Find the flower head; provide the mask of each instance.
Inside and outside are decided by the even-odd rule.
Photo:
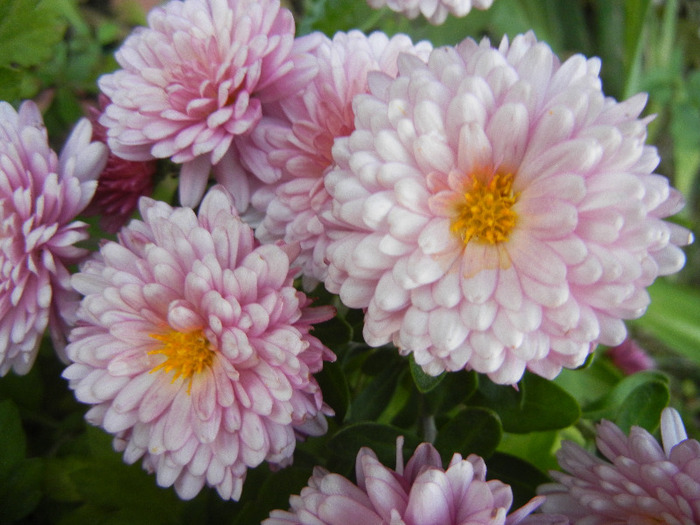
[[[433,47],[425,41],[415,45],[405,34],[390,38],[380,31],[367,36],[357,30],[346,33],[339,32],[332,38],[317,36],[318,41],[310,52],[317,61],[318,72],[311,82],[295,95],[280,101],[273,117],[264,117],[240,151],[252,171],[267,180],[278,182],[262,186],[253,196],[253,202],[265,215],[255,234],[265,243],[283,239],[287,243],[300,242],[302,249],[298,263],[302,267],[305,275],[320,280],[325,276],[324,250],[326,238],[319,216],[329,205],[330,199],[323,185],[323,177],[333,164],[331,149],[335,138],[349,135],[355,127],[352,101],[355,95],[368,92],[367,75],[370,71],[381,71],[393,77],[397,72],[397,59],[400,53],[416,54],[425,60]]]
[[[11,369],[20,374],[27,373],[34,362],[41,339],[48,325],[56,349],[61,357],[68,328],[73,321],[80,297],[71,288],[68,266],[76,263],[87,255],[87,251],[74,245],[88,237],[86,224],[75,220],[91,199],[97,184],[95,180],[105,164],[108,152],[104,145],[91,142],[91,124],[83,119],[76,126],[59,157],[50,147],[42,117],[36,105],[28,100],[17,111],[6,102],[0,102],[0,377]]]
[[[663,523],[667,524],[690,525],[700,523],[700,442],[688,438],[679,415],[674,409],[667,408],[662,412],[661,427],[663,449],[647,430],[634,426],[627,437],[614,423],[604,420],[598,427],[597,448],[608,461],[595,456],[573,443],[565,441],[557,455],[561,467],[567,472],[551,472],[557,483],[542,485],[539,492],[548,496],[543,508],[545,512],[562,514],[568,517],[572,524],[601,525]]]
[[[129,464],[142,458],[145,469],[156,472],[159,486],[173,486],[182,499],[194,497],[205,484],[215,487],[223,498],[239,499],[247,469],[266,461],[279,466],[290,463],[297,434],[318,434],[326,431],[325,415],[330,412],[312,375],[321,369],[323,361],[335,358],[310,332],[313,324],[333,317],[331,307],[309,308],[310,299],[293,288],[289,260],[295,256],[295,247],[257,246],[251,229],[237,217],[230,194],[217,185],[203,198],[198,216],[189,208],[175,208],[143,197],[139,205],[143,221],[133,221],[119,233],[119,243],[108,241],[72,280],[76,289],[85,295],[78,313],[79,323],[71,332],[67,353],[73,363],[64,372],[78,400],[94,405],[85,417],[115,435],[114,444]]]
[[[412,20],[422,14],[431,24],[438,25],[443,23],[449,14],[458,17],[464,17],[471,11],[472,7],[484,10],[489,8],[492,4],[494,0],[368,0],[368,4],[373,8],[378,9],[386,6],[392,10],[403,14]]]
[[[287,511],[274,510],[263,525],[313,524],[432,525],[490,524],[563,523],[558,517],[548,517],[538,521],[536,517],[527,516],[543,503],[543,497],[535,497],[523,507],[508,515],[513,499],[511,487],[497,480],[486,481],[486,466],[482,458],[473,454],[464,460],[458,453],[454,455],[447,469],[443,468],[439,453],[430,443],[422,443],[404,467],[400,446],[397,455],[397,467],[394,471],[381,464],[372,450],[363,447],[357,455],[356,464],[357,486],[342,476],[316,466],[308,484],[299,494],[290,498],[291,509]]]
[[[153,179],[156,169],[156,160],[144,161],[131,161],[123,159],[110,152],[105,169],[99,174],[98,185],[93,198],[84,213],[88,215],[100,215],[100,226],[110,233],[116,233],[127,221],[136,208],[140,197],[151,193],[153,189]],[[90,117],[93,127],[93,139],[102,143],[107,143],[106,128],[99,123],[99,117],[109,101],[106,96],[100,96],[101,111],[94,107],[90,107]]]
[[[247,206],[247,176],[236,158],[234,139],[252,130],[262,116],[261,104],[295,92],[306,82],[315,70],[304,54],[295,52],[293,16],[290,11],[280,7],[279,0],[173,0],[149,12],[148,27],[136,29],[115,54],[122,69],[100,78],[99,87],[112,101],[100,120],[107,128],[110,147],[115,154],[129,160],[141,161],[153,158],[168,158],[183,165],[180,177],[180,199],[183,205],[195,206],[203,195],[212,165],[218,179],[236,195],[242,195],[236,203],[241,211]]]
[[[579,367],[597,343],[617,346],[627,335],[623,320],[641,316],[650,300],[645,288],[658,276],[677,272],[686,260],[678,247],[692,238],[686,229],[661,220],[681,209],[684,200],[665,178],[653,172],[659,161],[655,147],[644,145],[647,120],[638,118],[646,99],[640,94],[621,104],[601,93],[598,60],[576,55],[561,64],[549,47],[528,33],[493,48],[487,39],[479,44],[469,38],[455,48],[435,48],[427,62],[402,54],[397,78],[371,73],[369,94],[354,99],[355,130],[349,137],[338,139],[332,151],[337,164],[325,177],[325,186],[332,198],[331,211],[323,216],[330,241],[325,254],[330,263],[325,285],[349,307],[366,308],[364,338],[373,347],[393,342],[403,354],[411,353],[429,375],[465,368],[488,374],[496,383],[511,384],[518,381],[526,368],[551,379],[564,367]]]

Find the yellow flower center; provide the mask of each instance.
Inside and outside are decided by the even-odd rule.
[[[497,172],[486,185],[477,177],[472,178],[471,187],[467,187],[463,195],[463,200],[459,199],[455,207],[455,214],[452,220],[451,227],[452,232],[459,235],[465,245],[473,240],[480,243],[495,244],[507,241],[510,234],[517,222],[517,214],[511,209],[519,197],[519,193],[514,194],[512,188],[514,177],[511,173],[502,174]]]
[[[165,355],[167,359],[152,369],[151,373],[161,370],[167,373],[174,371],[173,382],[181,376],[185,379],[189,379],[188,395],[191,389],[193,376],[201,372],[212,364],[215,352],[210,348],[210,343],[201,329],[193,332],[186,333],[171,331],[165,334],[153,334],[149,335],[162,343],[161,347],[147,353],[151,355],[160,354]]]

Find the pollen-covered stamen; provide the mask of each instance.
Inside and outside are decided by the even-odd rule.
[[[517,201],[519,194],[513,192],[512,186],[514,178],[511,173],[502,174],[497,172],[486,185],[479,177],[472,177],[471,187],[467,187],[463,194],[463,199],[458,199],[454,209],[455,214],[452,221],[451,228],[452,232],[459,235],[465,244],[473,241],[490,244],[495,244],[507,241],[510,234],[517,222],[517,214],[511,208]]]
[[[150,334],[151,337],[161,342],[161,347],[147,353],[151,355],[160,354],[165,355],[167,359],[152,369],[151,373],[161,370],[167,373],[174,371],[173,382],[181,376],[185,379],[189,379],[188,394],[191,388],[193,376],[201,372],[206,368],[211,366],[214,357],[214,353],[208,340],[201,329],[196,331],[186,333],[175,331],[171,331],[165,334]]]

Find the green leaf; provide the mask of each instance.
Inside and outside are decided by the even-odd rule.
[[[16,100],[21,98],[21,83],[24,77],[24,72],[7,66],[0,66],[0,100]]]
[[[514,496],[513,509],[519,508],[525,504],[536,495],[537,487],[543,483],[551,481],[545,474],[535,467],[529,462],[511,455],[499,452],[495,452],[487,461],[487,479],[497,479],[511,486]]]
[[[248,502],[241,511],[235,513],[233,525],[246,525],[254,523],[260,523],[269,516],[271,510],[288,508],[290,495],[299,494],[301,490],[307,483],[312,474],[312,470],[293,467],[287,467],[276,472],[268,474],[265,480],[249,487],[254,488],[255,498]],[[248,489],[249,485],[247,480],[244,489],[244,495]],[[252,477],[250,481],[258,481]]]
[[[602,66],[601,75],[606,95],[622,98],[624,89],[625,75],[620,73],[626,71],[625,56],[625,43],[623,27],[625,22],[624,3],[607,0],[594,0],[593,5],[593,11],[595,15],[595,25],[596,33],[594,37],[597,44],[595,51],[602,59]]]
[[[435,446],[440,452],[444,465],[448,464],[453,454],[459,452],[464,458],[473,453],[485,457],[490,456],[499,444],[502,434],[502,426],[498,415],[490,409],[475,407],[465,407],[445,425],[439,429],[435,442]]]
[[[379,371],[351,402],[348,419],[352,421],[375,420],[382,414],[389,404],[396,391],[399,379],[403,370],[402,366],[397,366],[395,351],[382,351],[374,353],[367,362],[369,368],[377,367]],[[378,364],[382,363],[380,370]]]
[[[119,523],[168,524],[178,522],[178,516],[182,513],[184,504],[176,495],[172,488],[164,489],[157,485],[155,477],[145,472],[140,464],[127,465],[122,460],[121,454],[112,450],[112,437],[99,429],[88,425],[86,432],[87,445],[81,454],[52,459],[47,468],[47,476],[54,478],[47,482],[47,493],[56,501],[71,502],[71,511],[60,521],[67,523]],[[88,521],[84,521],[85,516],[96,516]]]
[[[339,363],[324,363],[323,369],[315,376],[323,393],[324,400],[335,412],[335,417],[340,423],[344,420],[350,405],[350,393],[346,378]]]
[[[673,284],[663,279],[658,279],[648,290],[651,297],[651,302],[645,315],[641,318],[630,322],[635,326],[651,334],[680,354],[700,364],[700,324],[697,319],[700,311],[700,292],[694,288]]]
[[[580,408],[576,400],[559,386],[554,383],[534,374],[526,373],[519,385],[519,391],[511,386],[497,385],[485,378],[481,381],[478,396],[476,396],[473,404],[490,408],[497,412],[501,419],[505,432],[522,433],[566,428],[576,422],[580,416]]]
[[[0,65],[4,66],[17,65],[23,67],[37,65],[47,60],[52,54],[52,47],[62,39],[65,28],[65,23],[61,15],[60,3],[53,0],[0,0]]]
[[[396,441],[399,436],[404,436],[404,449],[411,455],[420,442],[419,438],[399,428],[388,425],[370,422],[348,425],[338,432],[329,440],[328,447],[330,452],[340,458],[353,463],[360,448],[365,447],[372,449],[383,464],[389,466],[394,465],[396,454]]]
[[[663,409],[668,405],[670,398],[670,394],[668,384],[661,382],[653,381],[644,384],[634,389],[621,405],[616,419],[616,423],[623,431],[628,432],[632,426],[639,426],[650,431],[656,430],[660,423],[660,416]]]
[[[564,431],[545,431],[543,432],[533,432],[526,434],[519,434],[505,433],[502,437],[497,449],[500,452],[510,454],[518,457],[529,462],[544,472],[546,472],[551,469],[558,469],[559,466],[554,453],[560,448],[561,440],[560,436]],[[568,432],[576,432],[575,427],[572,427]]]
[[[54,501],[63,502],[79,502],[82,500],[79,488],[75,482],[73,475],[75,472],[86,467],[89,462],[85,459],[71,456],[66,458],[48,458],[46,462],[45,471],[45,487],[47,495]]]
[[[24,460],[26,452],[26,440],[19,413],[19,411],[14,403],[10,400],[0,401],[0,480],[4,479],[10,474],[14,467],[21,463]],[[0,481],[0,486],[4,483]]]
[[[594,355],[589,366],[582,369],[563,369],[554,381],[558,385],[565,391],[570,394],[581,404],[593,402],[599,398],[601,392],[605,392],[611,389],[622,380],[624,376],[620,370],[616,367],[607,359],[601,357],[602,349],[599,349]]]
[[[41,458],[31,458],[16,465],[8,475],[0,481],[0,523],[6,524],[17,521],[27,516],[37,507],[42,496],[42,486],[43,462]]]
[[[625,0],[625,20],[624,29],[626,80],[625,87],[624,98],[634,95],[638,91],[644,40],[644,33],[645,23],[651,4],[651,0]]]
[[[0,523],[12,523],[28,515],[37,505],[42,496],[41,485],[43,463],[40,458],[25,459],[26,451],[26,439],[18,407],[10,400],[0,401]]]
[[[477,390],[479,382],[479,377],[477,372],[463,370],[458,372],[451,372],[445,375],[448,376],[432,391],[425,395],[430,411],[436,415],[445,414],[465,404]]]
[[[346,320],[337,314],[335,317],[325,322],[315,325],[312,334],[314,336],[323,342],[328,347],[332,349],[336,349],[348,343],[352,338],[353,332],[352,328]]]
[[[350,0],[307,0],[305,7],[306,14],[298,29],[298,34],[302,35],[314,31],[321,31],[331,36],[338,31],[346,31],[359,28],[371,28],[374,22],[381,18],[382,12],[370,8],[366,1]]]
[[[415,360],[412,354],[409,359],[411,376],[412,376],[414,383],[419,392],[424,393],[428,393],[440,384],[447,374],[443,372],[443,373],[437,376],[431,376],[425,373],[420,366],[416,364]]]
[[[638,425],[650,431],[655,430],[658,426],[662,409],[668,404],[669,398],[668,378],[664,374],[654,371],[642,371],[627,377],[621,381],[609,392],[594,402],[584,406],[583,415],[587,418],[593,420],[607,419],[613,421],[624,431],[628,431],[632,425]]]

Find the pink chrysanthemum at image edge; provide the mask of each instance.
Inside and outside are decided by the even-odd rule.
[[[281,7],[278,0],[174,0],[152,10],[148,16],[148,27],[137,28],[114,55],[122,69],[99,78],[99,87],[112,101],[100,121],[108,130],[109,145],[114,153],[128,160],[141,161],[153,158],[168,158],[183,165],[180,175],[180,200],[183,205],[194,206],[201,200],[212,167],[218,181],[230,190],[240,211],[245,211],[250,193],[249,176],[240,164],[235,148],[235,138],[252,130],[262,116],[262,104],[293,93],[305,84],[315,72],[313,63],[304,52],[305,39],[294,40],[295,24],[290,10]]]
[[[504,385],[518,382],[526,368],[546,378],[553,378],[565,367],[579,367],[598,343],[615,346],[627,336],[624,320],[641,316],[650,300],[646,289],[658,276],[678,272],[686,259],[678,246],[691,242],[687,229],[662,220],[680,210],[684,201],[663,176],[653,173],[659,161],[656,148],[644,144],[647,120],[638,118],[646,99],[642,94],[620,103],[602,94],[599,76],[600,60],[576,55],[561,64],[550,48],[529,33],[493,48],[488,40],[477,43],[469,38],[456,47],[434,49],[427,64],[413,56],[401,55],[397,79],[372,72],[369,78],[370,94],[355,97],[356,130],[347,138],[337,139],[332,153],[338,165],[325,176],[326,189],[332,197],[331,212],[323,216],[330,241],[326,253],[329,265],[325,286],[351,308],[366,308],[364,338],[373,347],[393,342],[404,355],[410,353],[428,374],[435,375],[447,370],[473,369]]]
[[[442,24],[446,19],[449,13],[457,17],[464,17],[474,8],[484,10],[490,8],[494,0],[367,0],[369,5],[373,8],[378,9],[386,6],[394,11],[402,14],[411,19],[415,18],[422,14],[430,23],[436,25]]]
[[[116,233],[128,220],[136,208],[140,197],[150,195],[153,189],[153,177],[156,171],[156,160],[144,161],[129,161],[121,158],[110,152],[106,165],[98,178],[98,185],[92,200],[83,213],[86,215],[100,215],[100,227],[111,233]],[[89,115],[93,128],[93,140],[107,143],[106,130],[99,122],[99,118],[109,101],[103,94],[100,98],[100,109],[93,107],[89,107]]]
[[[26,101],[17,111],[6,102],[0,102],[0,377],[12,369],[19,374],[26,374],[34,363],[40,342],[48,326],[50,330],[54,347],[62,358],[68,329],[73,321],[79,298],[72,288],[67,267],[80,261],[88,252],[74,244],[88,238],[87,225],[74,219],[88,205],[97,185],[96,178],[104,167],[107,157],[107,148],[102,144],[90,142],[92,131],[90,123],[85,119],[78,122],[59,156],[50,148],[42,117],[34,102]]]
[[[542,485],[538,491],[548,497],[543,507],[545,512],[566,515],[572,524],[611,525],[658,523],[682,525],[700,524],[700,442],[688,438],[680,416],[675,409],[667,408],[662,412],[661,429],[663,448],[648,431],[633,425],[628,437],[612,422],[604,421],[598,426],[596,442],[599,450],[608,461],[595,456],[574,443],[565,441],[557,455],[560,465],[566,472],[550,472],[557,483]]]
[[[378,70],[392,76],[397,74],[397,60],[399,53],[411,53],[426,59],[433,47],[427,42],[414,43],[405,35],[397,35],[391,38],[379,32],[366,36],[357,30],[346,33],[336,33],[332,40],[320,34],[316,35],[317,42],[311,53],[317,61],[318,73],[309,84],[295,95],[283,99],[271,112],[277,116],[264,117],[240,150],[251,170],[266,180],[279,180],[274,184],[264,185],[253,195],[252,204],[265,215],[255,234],[264,242],[272,242],[281,239],[288,243],[301,242],[302,251],[296,264],[301,266],[305,276],[321,281],[325,275],[324,249],[326,240],[319,214],[328,207],[330,199],[323,185],[323,176],[333,165],[331,150],[335,138],[348,135],[354,129],[353,98],[356,94],[367,92],[367,75],[369,71]]]
[[[231,195],[218,185],[203,198],[198,216],[189,208],[173,208],[145,197],[140,200],[141,221],[133,221],[119,233],[119,242],[106,242],[95,256],[84,263],[72,282],[84,296],[66,352],[73,363],[63,372],[79,401],[94,405],[86,415],[88,421],[115,435],[114,446],[129,464],[142,458],[145,469],[156,474],[159,486],[173,486],[182,499],[193,498],[205,484],[216,488],[223,499],[239,499],[247,469],[266,461],[274,465],[290,464],[297,436],[322,434],[327,430],[325,416],[333,412],[323,403],[320,389],[312,374],[321,370],[323,360],[335,359],[332,353],[310,334],[313,325],[335,315],[331,307],[310,308],[308,297],[294,289],[290,261],[299,249],[272,245],[258,246],[251,230],[236,214]]]
[[[292,524],[337,525],[352,524],[375,525],[453,525],[468,524],[511,525],[531,523],[567,523],[559,517],[530,515],[545,499],[539,495],[519,509],[508,515],[513,499],[511,487],[497,480],[486,481],[486,466],[482,458],[473,454],[465,459],[456,453],[445,470],[437,450],[429,443],[420,444],[404,467],[399,439],[396,470],[392,470],[381,464],[372,450],[363,447],[359,452],[356,461],[357,484],[338,474],[316,466],[307,486],[299,494],[290,497],[290,511],[274,510],[262,525],[285,525]]]

